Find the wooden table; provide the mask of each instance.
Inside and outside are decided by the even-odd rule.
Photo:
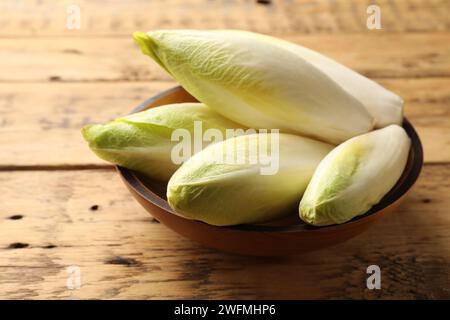
[[[226,1],[179,0],[165,1],[105,1],[101,0],[53,1],[19,1],[5,0],[0,3],[0,298],[26,299],[117,298],[145,299],[172,298],[213,299],[230,298],[367,298],[450,298],[450,4],[447,0],[376,1],[381,8],[382,30],[368,30],[366,26],[368,1],[327,0],[281,1],[265,4],[242,0]],[[204,248],[179,236],[154,220],[134,201],[110,165],[96,158],[88,149],[80,134],[80,128],[88,122],[103,122],[124,114],[141,101],[175,84],[172,79],[147,57],[141,54],[129,35],[136,30],[144,31],[158,28],[240,28],[266,33],[299,43],[324,53],[374,79],[404,97],[406,115],[417,129],[424,145],[426,164],[417,185],[401,208],[361,235],[343,244],[302,256],[278,258],[255,258],[230,255]],[[366,268],[373,263],[381,267],[382,289],[370,291],[366,287]],[[81,11],[81,29],[66,29],[68,4],[77,3]],[[73,269],[73,265],[81,273],[81,288],[70,286]]]

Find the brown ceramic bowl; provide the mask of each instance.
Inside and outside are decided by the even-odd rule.
[[[419,176],[423,163],[423,153],[420,140],[415,130],[408,120],[404,119],[403,126],[412,141],[408,162],[403,175],[393,189],[375,206],[367,213],[343,224],[325,227],[313,227],[305,224],[298,218],[298,211],[285,219],[262,225],[243,225],[227,227],[219,227],[193,220],[189,220],[174,214],[166,200],[166,185],[159,182],[145,180],[135,172],[122,167],[117,167],[118,171],[129,190],[138,201],[152,216],[171,229],[184,236],[208,247],[239,254],[265,256],[297,254],[319,249],[339,243],[358,235],[379,219],[396,208],[403,200]],[[160,94],[144,102],[133,110],[133,113],[165,104],[198,101],[180,87],[176,87]]]

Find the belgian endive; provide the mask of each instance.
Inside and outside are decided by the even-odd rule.
[[[296,133],[333,143],[339,143],[352,137],[369,131],[373,128],[375,120],[368,112],[362,100],[383,99],[386,94],[384,90],[367,79],[358,76],[343,67],[339,67],[324,58],[322,64],[320,56],[308,55],[293,45],[286,45],[280,40],[248,32],[232,31],[160,30],[146,33],[136,32],[133,36],[143,52],[148,55],[170,74],[189,92],[200,101],[210,106],[226,117],[252,128],[280,129],[285,132]]]
[[[89,146],[96,155],[105,160],[124,167],[138,171],[152,178],[163,181],[168,181],[171,176],[181,164],[174,160],[173,153],[176,146],[183,142],[181,137],[171,136],[176,129],[185,129],[190,138],[188,150],[193,153],[197,150],[193,147],[196,123],[201,126],[199,130],[203,133],[209,129],[217,129],[225,138],[227,129],[237,129],[241,126],[215,112],[203,104],[199,103],[181,103],[152,108],[148,110],[121,118],[106,124],[88,125],[84,127],[82,132],[85,139],[89,142]],[[203,146],[208,145],[209,141],[203,141]],[[191,154],[181,155],[187,158]]]
[[[181,215],[187,218],[203,221],[209,224],[221,226],[265,222],[296,211],[301,197],[316,167],[323,157],[332,149],[331,145],[303,137],[289,134],[261,133],[257,133],[235,137],[209,146],[189,159],[177,170],[168,183],[167,196],[170,206]]]
[[[366,213],[371,207],[379,202],[394,186],[401,176],[406,165],[410,146],[410,140],[403,128],[397,125],[389,126],[351,139],[334,148],[321,162],[317,168],[306,190],[299,207],[301,219],[312,225],[321,226],[344,223],[359,215]]]

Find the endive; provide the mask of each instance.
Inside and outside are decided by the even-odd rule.
[[[296,210],[300,199],[316,167],[323,157],[332,149],[331,145],[303,137],[289,134],[257,133],[229,139],[209,146],[189,159],[177,170],[168,183],[167,196],[170,206],[182,216],[220,226],[263,222],[277,218]],[[264,173],[262,169],[276,165],[276,170]],[[224,154],[231,157],[234,161],[224,163]],[[256,150],[266,150],[260,153],[269,157],[255,156]]]
[[[218,112],[237,122],[253,128],[273,128],[288,132],[297,133],[333,143],[338,143],[359,134],[367,132],[373,128],[374,120],[362,102],[348,92],[324,70],[320,69],[289,46],[281,45],[279,41],[271,41],[270,38],[248,32],[228,31],[161,30],[145,33],[137,32],[133,35],[143,52],[152,58],[171,75],[189,92],[200,101],[212,107]]]
[[[299,207],[301,219],[312,225],[321,226],[344,223],[359,215],[366,213],[371,207],[379,202],[393,187],[399,179],[406,165],[410,146],[410,140],[403,128],[397,125],[389,126],[351,139],[334,148],[321,162],[317,168],[306,190]]]
[[[116,120],[106,124],[88,125],[84,127],[82,132],[85,139],[89,142],[89,146],[96,155],[105,160],[121,166],[141,172],[149,177],[164,181],[168,181],[170,177],[180,165],[174,162],[172,158],[173,149],[179,142],[172,139],[173,132],[177,129],[185,129],[194,136],[195,121],[201,121],[202,130],[217,129],[225,136],[226,129],[235,129],[241,126],[223,117],[206,106],[200,103],[181,103],[152,108],[146,111],[130,115]],[[209,143],[204,141],[205,146]]]

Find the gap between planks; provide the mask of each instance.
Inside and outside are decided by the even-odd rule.
[[[136,79],[120,78],[112,79],[101,78],[97,79],[75,80],[67,80],[63,79],[51,80],[0,80],[0,84],[43,84],[48,83],[49,85],[58,83],[65,84],[78,84],[76,83],[85,84],[83,83],[89,84],[116,83],[148,83],[150,84],[156,82],[160,83],[173,84],[173,86],[179,86],[181,85],[174,80],[156,79]],[[394,80],[400,80],[427,79],[427,78],[434,79],[440,79],[445,80],[450,79],[450,75],[445,74],[437,74],[423,75],[405,76],[401,75],[397,76],[393,75],[385,76],[372,77],[364,76],[376,82],[393,79]]]
[[[105,38],[109,39],[120,38],[130,39],[132,33],[114,34],[78,34],[76,35],[64,34],[52,34],[42,35],[44,34],[30,35],[17,34],[1,35],[0,33],[0,40],[3,39],[13,40],[30,39],[66,38],[75,39],[98,39]],[[317,36],[326,36],[336,34],[332,32],[301,33],[295,32],[288,32],[272,33],[252,31],[252,32],[265,34],[274,37],[295,37],[302,36],[306,37]],[[395,35],[410,34],[408,35],[423,34],[448,35],[450,31],[426,31],[415,30],[411,31],[388,31],[390,35]],[[375,32],[383,32],[381,31],[363,31],[359,32],[343,32],[339,34],[342,35],[350,36],[354,35],[358,36],[361,35],[368,34]]]
[[[0,172],[28,171],[73,171],[96,170],[114,170],[115,166],[111,164],[87,164],[85,165],[17,165],[13,166],[9,165],[5,166],[0,166]],[[450,165],[450,161],[432,161],[424,163],[424,166],[431,166]]]
[[[95,164],[73,165],[67,165],[61,164],[63,165],[12,165],[0,166],[0,172],[19,171],[69,171],[90,170],[113,170],[115,167],[111,164]]]

